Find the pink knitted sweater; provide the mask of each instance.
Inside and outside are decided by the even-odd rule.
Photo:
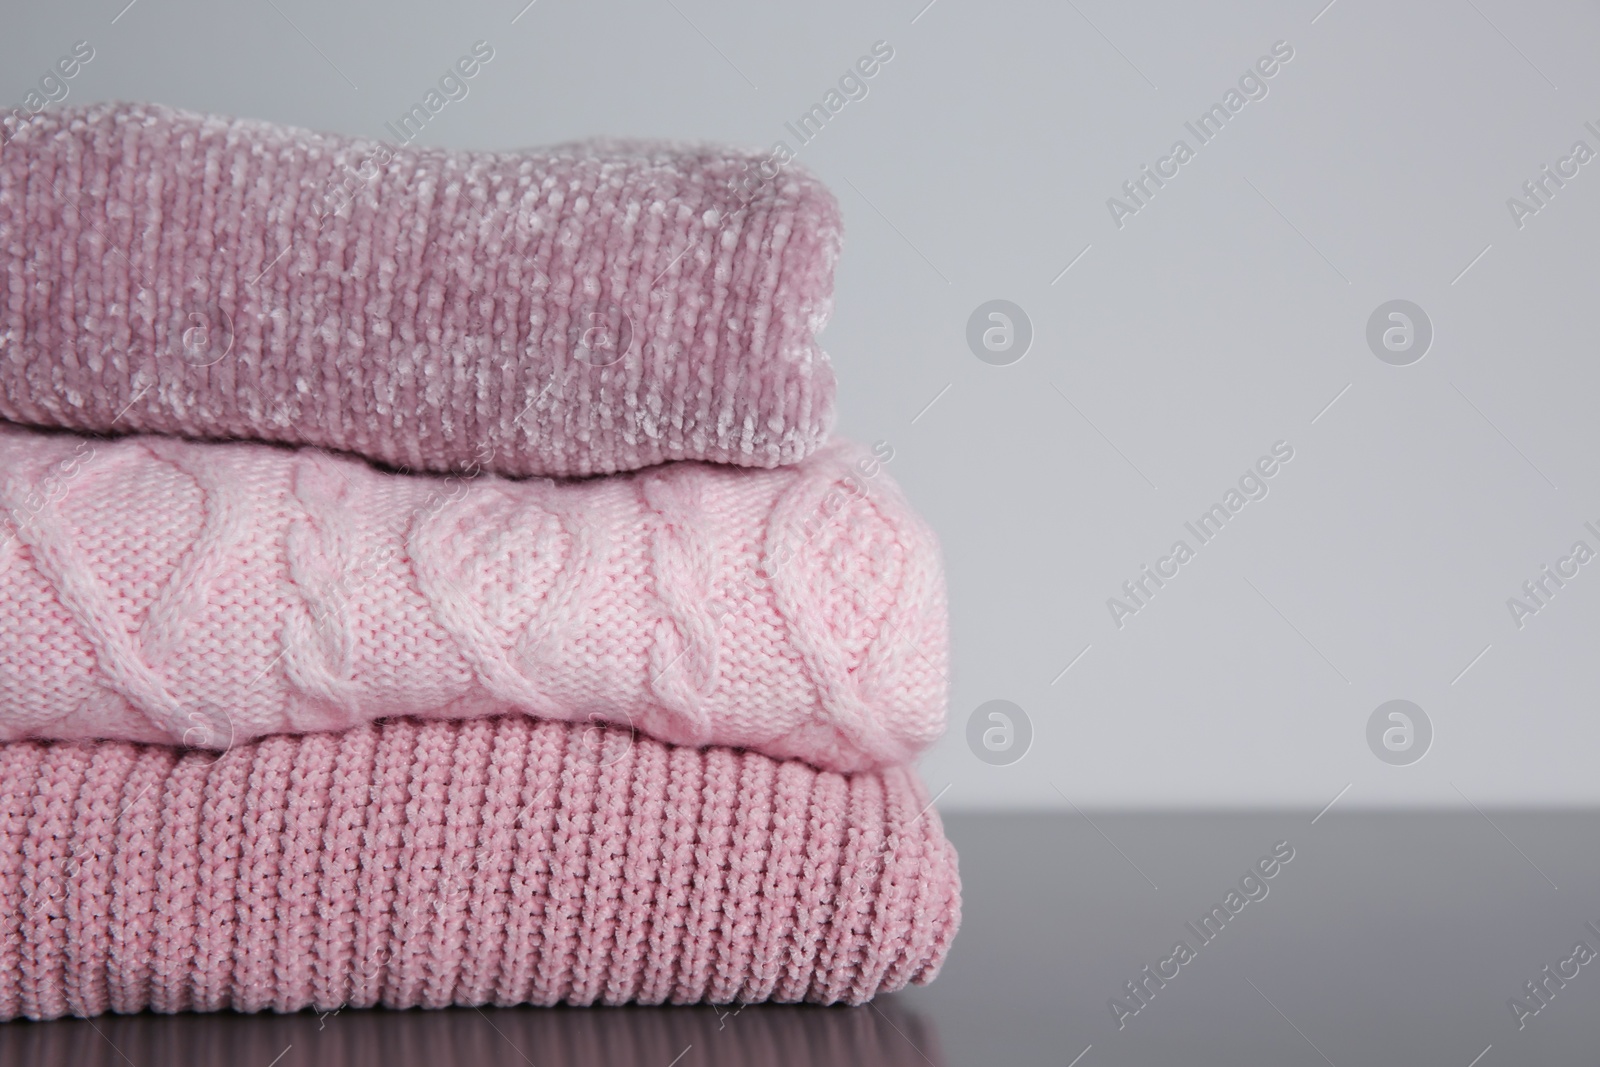
[[[762,174],[762,153],[639,142],[592,142],[497,154],[403,147],[149,105],[88,104],[0,123],[0,419],[43,426],[318,444],[413,469],[564,475],[616,472],[683,458],[765,467],[798,461],[821,443],[832,421],[834,376],[813,335],[827,322],[841,230],[837,205],[825,188],[798,167]]]
[[[667,742],[740,746],[842,772],[907,762],[942,732],[946,697],[947,610],[937,544],[881,470],[889,451],[832,445],[797,466],[757,472],[687,462],[583,483],[388,475],[350,458],[250,444],[203,444],[153,437],[94,440],[0,426],[0,738],[105,738],[218,748],[271,733],[338,729],[392,713],[442,720],[521,712],[555,720],[624,722]]]
[[[906,769],[845,777],[730,749],[674,747],[623,733],[510,717],[451,723],[391,722],[337,733],[274,737],[218,754],[117,742],[0,744],[0,938],[0,1019],[157,1010],[296,1010],[307,1007],[659,1002],[859,1001],[935,976],[959,921],[956,859],[922,788]]]

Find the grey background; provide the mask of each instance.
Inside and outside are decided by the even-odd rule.
[[[424,131],[425,143],[498,149],[609,133],[771,144],[880,39],[895,56],[798,156],[838,191],[848,227],[827,346],[840,373],[843,434],[893,443],[891,470],[940,533],[947,557],[954,637],[952,729],[921,766],[942,808],[1239,806],[1534,805],[1600,802],[1592,650],[1600,633],[1600,561],[1590,565],[1519,631],[1505,603],[1525,581],[1600,522],[1593,317],[1600,162],[1591,163],[1519,231],[1505,204],[1521,185],[1600,123],[1600,13],[1591,5],[1493,1],[1179,4],[906,2],[757,5],[691,0],[334,4],[297,0],[9,4],[0,41],[0,101],[12,106],[79,39],[96,48],[67,99],[134,98],[377,137],[481,37],[496,57]],[[1296,454],[1255,501],[1119,631],[1105,604],[1280,439]],[[1171,144],[1279,39],[1295,58],[1121,230],[1105,201]],[[1397,297],[1423,306],[1436,332],[1427,357],[1405,368],[1381,363],[1365,345],[1367,316]],[[969,313],[991,298],[1017,302],[1033,322],[1032,350],[1009,367],[980,362],[964,341]],[[1433,750],[1412,766],[1388,766],[1367,749],[1366,720],[1380,703],[1414,700],[1432,720]],[[1032,720],[1032,748],[1019,762],[990,766],[967,748],[968,713],[996,698],[1016,702]]]

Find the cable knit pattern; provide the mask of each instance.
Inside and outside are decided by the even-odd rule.
[[[91,1016],[109,1011],[330,1010],[344,1006],[790,1002],[853,1003],[935,977],[960,920],[956,858],[922,785],[907,768],[845,776],[731,749],[672,746],[619,731],[513,717],[437,723],[400,719],[334,733],[270,737],[219,753],[117,742],[12,742],[0,749],[0,1018]]]
[[[55,109],[0,130],[0,419],[40,426],[315,444],[410,469],[566,476],[625,471],[680,458],[767,468],[799,461],[822,443],[833,419],[833,370],[813,337],[827,322],[841,227],[836,201],[798,166],[761,180],[762,153],[646,142],[595,141],[521,152],[455,152],[382,143],[145,105],[93,104]]]
[[[444,720],[518,712],[576,723],[610,719],[671,743],[734,745],[844,773],[907,762],[941,733],[946,705],[947,621],[938,546],[869,452],[833,444],[796,466],[761,472],[683,462],[630,475],[574,483],[389,475],[350,458],[250,444],[200,444],[160,438],[93,440],[0,426],[0,738],[121,739],[216,749],[268,734],[345,728],[390,713]]]

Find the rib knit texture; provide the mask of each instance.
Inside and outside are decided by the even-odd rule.
[[[834,375],[814,336],[828,319],[841,222],[832,194],[796,165],[764,179],[761,153],[647,142],[595,141],[517,152],[466,152],[407,147],[140,104],[87,104],[6,121],[0,135],[0,419],[40,426],[321,445],[412,469],[566,476],[622,471],[682,458],[765,468],[798,461],[822,443],[833,420]]]
[[[956,859],[922,788],[908,770],[843,776],[723,748],[691,749],[606,730],[509,717],[447,724],[397,720],[336,733],[273,737],[217,754],[119,742],[0,744],[0,905],[0,1019],[127,1012],[473,1005],[795,1001],[855,1003],[936,975],[959,919]]]
[[[0,426],[0,738],[121,739],[217,748],[272,733],[339,729],[388,714],[465,719],[514,711],[567,722],[606,718],[674,743],[734,745],[843,772],[906,762],[942,732],[946,701],[947,618],[938,546],[868,451],[833,445],[797,466],[762,472],[684,462],[625,476],[566,483],[389,475],[345,456],[248,444],[203,444],[152,437],[94,440]]]

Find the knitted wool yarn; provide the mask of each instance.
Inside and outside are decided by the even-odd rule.
[[[723,748],[691,749],[579,726],[510,718],[445,723],[388,722],[338,733],[272,737],[218,754],[120,742],[0,744],[0,947],[0,1018],[135,1012],[470,1005],[799,1001],[854,1003],[935,976],[959,921],[956,859],[924,790],[907,769],[847,777]]]
[[[817,181],[797,167],[762,176],[763,154],[658,143],[599,141],[517,152],[460,152],[401,146],[151,106],[91,103],[0,124],[0,419],[42,426],[317,444],[411,469],[567,476],[617,472],[682,458],[764,467],[796,462],[823,442],[832,420],[834,377],[813,335],[827,322],[841,229],[837,203]]]
[[[881,456],[834,444],[796,466],[761,472],[685,462],[618,477],[567,483],[390,475],[347,457],[254,444],[202,444],[148,436],[99,441],[0,426],[0,740],[102,738],[217,747],[272,733],[338,729],[392,713],[442,720],[518,712],[567,721],[615,720],[672,743],[734,745],[843,772],[906,762],[942,732],[946,698],[947,610],[937,544],[882,471]]]

